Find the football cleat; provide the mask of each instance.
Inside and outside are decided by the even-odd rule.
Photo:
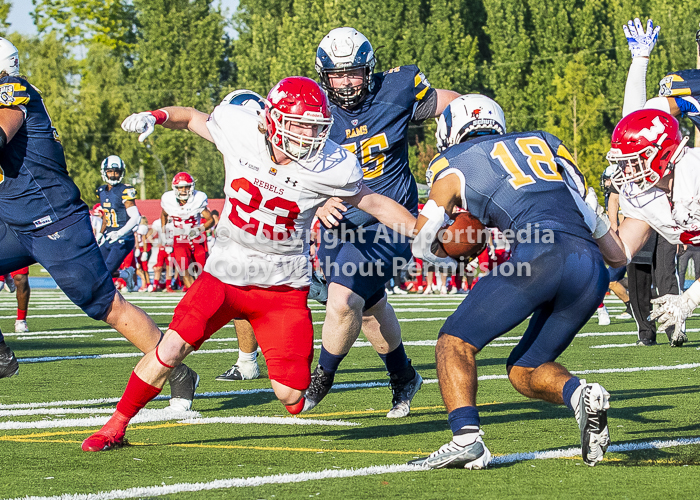
[[[479,435],[473,443],[465,446],[461,446],[452,441],[442,446],[442,447],[425,458],[414,460],[407,463],[430,469],[449,468],[464,468],[472,470],[486,469],[491,459],[491,453],[485,445],[481,437],[484,431],[479,431]]]
[[[118,431],[114,430],[110,431],[101,430],[84,440],[81,447],[84,452],[93,452],[106,451],[128,445],[128,442],[124,436],[124,430]]]
[[[400,418],[408,416],[410,412],[410,406],[413,398],[422,385],[423,379],[416,370],[412,368],[409,360],[409,366],[414,371],[414,376],[407,380],[403,380],[394,374],[390,374],[390,383],[393,395],[392,403],[393,407],[387,414],[387,418]]]
[[[16,286],[14,280],[10,274],[8,274],[4,276],[4,284],[5,290],[13,294],[16,290]]]
[[[617,318],[618,319],[626,320],[628,319],[632,319],[633,317],[632,315],[627,312],[625,312],[623,313],[618,315]]]
[[[216,380],[223,381],[236,381],[257,379],[260,375],[259,369],[257,361],[249,362],[244,362],[238,361],[238,363],[233,365],[230,369],[217,377]]]
[[[172,371],[168,379],[170,384],[171,390],[170,409],[177,411],[189,411],[192,406],[195,392],[199,382],[199,376],[195,371],[183,364],[180,364]]]
[[[17,374],[19,370],[19,363],[14,353],[4,341],[0,341],[0,378],[10,377]]]
[[[609,394],[599,383],[588,383],[580,386],[579,406],[574,410],[581,432],[581,443],[583,460],[587,465],[592,466],[603,459],[605,453],[610,443],[610,439],[607,421],[607,411],[610,407],[609,402]]]
[[[26,320],[16,320],[15,323],[15,333],[24,333],[29,332],[29,329]]]
[[[303,412],[308,411],[315,407],[328,393],[332,387],[335,373],[327,372],[319,365],[318,365],[312,374],[310,384],[305,393],[305,402]]]
[[[688,338],[685,332],[678,332],[676,335],[675,331],[670,341],[670,346],[673,347],[681,347],[684,343],[688,341]]]
[[[598,323],[598,325],[602,326],[606,326],[610,325],[611,322],[609,313],[607,310],[606,306],[603,305],[597,309]]]

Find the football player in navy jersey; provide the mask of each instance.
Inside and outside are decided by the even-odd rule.
[[[134,229],[139,223],[141,215],[135,203],[136,195],[136,189],[130,185],[122,183],[125,172],[125,165],[119,156],[111,155],[104,159],[101,165],[101,175],[106,184],[101,186],[96,190],[103,212],[103,224],[100,232],[95,235],[109,273],[113,275],[118,272],[119,267],[129,253],[134,249],[135,243]]]
[[[528,328],[506,361],[508,376],[515,389],[525,396],[567,406],[576,416],[581,433],[583,461],[592,466],[602,459],[610,441],[607,425],[608,393],[598,384],[580,380],[555,361],[596,310],[607,290],[609,276],[595,238],[600,238],[595,214],[584,205],[585,183],[571,156],[558,138],[541,131],[506,133],[504,113],[495,101],[480,95],[467,95],[454,100],[440,117],[436,136],[439,155],[432,160],[426,175],[431,190],[429,199],[419,216],[412,248],[414,256],[429,262],[441,263],[450,258],[436,256],[430,248],[456,206],[467,210],[487,227],[496,227],[512,241],[510,259],[482,278],[440,329],[436,350],[438,380],[454,438],[428,457],[412,462],[430,468],[457,467],[476,469],[487,467],[491,456],[483,441],[476,401],[477,383],[476,356],[491,341],[511,330],[532,315]]]
[[[386,297],[384,284],[411,259],[409,242],[381,224],[375,218],[335,200],[328,202],[317,214],[323,225],[318,254],[328,284],[328,300],[322,336],[323,344],[319,360],[306,396],[306,411],[318,404],[331,388],[336,370],[362,330],[384,362],[390,377],[393,407],[386,417],[397,418],[409,415],[411,400],[422,384],[422,379],[412,366],[406,355],[397,318]],[[332,29],[322,40],[317,50],[315,67],[323,87],[329,96],[334,123],[329,137],[356,155],[363,169],[365,184],[375,191],[395,200],[416,215],[418,199],[416,183],[409,169],[408,154],[408,124],[438,116],[458,93],[432,87],[416,65],[396,67],[382,73],[373,73],[376,61],[373,49],[366,37],[351,27]]]
[[[117,293],[93,235],[87,205],[81,200],[79,190],[68,174],[63,148],[39,93],[19,72],[18,50],[7,40],[0,37],[0,249],[0,275],[37,262],[47,270],[64,293],[91,318],[104,321],[118,331],[142,351],[149,352],[160,341],[161,333],[155,323],[139,308],[127,302]],[[173,398],[191,405],[198,376],[188,368],[182,368],[170,378]],[[12,376],[19,370],[18,361],[0,333],[0,378]]]

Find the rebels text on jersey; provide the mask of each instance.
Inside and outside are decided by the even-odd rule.
[[[161,198],[161,207],[171,218],[174,229],[174,234],[175,242],[180,243],[185,243],[189,242],[188,235],[193,228],[197,228],[202,225],[202,211],[208,208],[208,197],[204,192],[195,190],[185,204],[181,205],[176,196],[175,191],[169,191],[163,194]]]
[[[6,76],[0,79],[0,109],[15,106],[19,107],[24,113],[24,122],[13,138],[0,152],[0,219],[18,231],[28,231],[45,227],[60,220],[71,221],[68,217],[79,212],[87,212],[87,207],[81,200],[79,190],[68,174],[63,148],[38,91],[25,80],[18,77]],[[53,226],[56,231],[63,228]]]
[[[687,244],[700,246],[700,200],[698,195],[700,191],[700,148],[687,148],[682,158],[677,163],[674,169],[673,191],[670,200],[668,195],[661,189],[654,187],[642,193],[634,183],[627,184],[619,194],[620,208],[624,216],[643,221],[672,244]]]
[[[120,183],[109,188],[105,185],[100,186],[96,192],[105,215],[106,219],[106,223],[105,234],[121,229],[129,219],[124,202],[127,201],[134,201],[136,198],[136,189],[130,185]],[[130,233],[124,237],[130,237],[134,235]]]
[[[219,151],[223,154],[225,167],[225,203],[217,228],[217,239],[204,269],[225,283],[239,286],[252,285],[265,287],[283,285],[299,288],[309,286],[309,231],[316,208],[333,196],[343,197],[357,194],[362,187],[362,172],[355,157],[330,140],[326,141],[324,148],[316,158],[303,164],[295,161],[285,165],[279,165],[273,161],[264,134],[259,131],[259,117],[254,111],[238,106],[217,106],[206,123]]]
[[[461,181],[461,207],[466,209],[486,226],[509,232],[525,229],[531,232],[545,229],[564,232],[591,240],[591,228],[584,215],[585,205],[581,196],[585,189],[583,184],[572,190],[571,183],[582,183],[582,177],[569,153],[558,138],[546,132],[536,131],[484,136],[451,147],[433,159],[426,174],[431,183],[442,177],[455,172]]]
[[[416,215],[418,198],[416,184],[409,167],[408,154],[408,123],[420,115],[417,111],[421,103],[427,102],[429,97],[435,92],[417,66],[411,65],[394,68],[383,73],[373,74],[372,90],[359,106],[350,111],[331,103],[331,110],[334,121],[329,138],[356,155],[363,170],[365,184],[374,191],[395,200]],[[353,207],[349,206],[344,218],[349,227],[373,224],[377,219]]]

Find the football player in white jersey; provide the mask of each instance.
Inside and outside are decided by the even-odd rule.
[[[156,219],[151,226],[151,231],[147,237],[153,245],[158,245],[156,261],[154,267],[154,276],[153,291],[158,291],[162,289],[161,278],[164,269],[166,269],[165,291],[173,292],[171,283],[175,264],[172,258],[174,239],[173,234],[174,230],[172,222],[168,221],[165,226],[165,231],[163,228],[161,219]]]
[[[411,235],[416,219],[401,205],[370,190],[362,182],[363,174],[356,157],[326,138],[332,121],[327,96],[316,82],[303,76],[282,79],[268,94],[264,116],[241,106],[217,106],[210,116],[190,108],[172,107],[131,115],[121,124],[125,131],[141,133],[141,140],[151,133],[156,123],[174,129],[187,129],[214,143],[224,156],[226,200],[217,230],[217,239],[203,272],[176,308],[173,320],[161,343],[138,363],[113,416],[103,428],[83,442],[83,451],[99,451],[122,445],[129,420],[160,392],[168,373],[215,332],[235,317],[249,320],[267,363],[272,389],[291,414],[298,414],[304,407],[304,393],[311,380],[310,368],[313,357],[313,327],[307,301],[310,271],[309,250],[309,231],[316,209],[331,197],[338,197],[369,213],[401,234]]]
[[[194,280],[204,267],[206,261],[208,250],[206,231],[214,225],[214,220],[207,208],[208,198],[204,192],[195,190],[195,180],[188,172],[180,172],[174,176],[172,183],[172,190],[163,194],[161,198],[161,223],[163,227],[170,218],[174,227],[174,240],[172,256],[178,268],[186,287],[190,287]],[[199,266],[196,271],[191,267],[195,262]]]
[[[605,235],[597,241],[610,266],[619,267],[630,262],[654,231],[673,244],[700,245],[700,148],[687,148],[688,137],[683,137],[677,120],[670,112],[679,113],[678,106],[665,97],[656,97],[644,103],[646,66],[660,29],[649,20],[645,31],[638,19],[629,22],[625,29],[633,59],[625,91],[624,117],[617,125],[613,133],[608,159],[616,168],[611,181],[619,193],[620,207],[625,218],[616,231],[606,230],[610,223],[600,216],[596,235]],[[675,326],[670,345],[682,345],[687,339],[684,330],[685,319],[690,316],[700,302],[700,283],[696,282],[681,295],[668,294],[653,300],[654,308],[650,319],[658,319],[662,330]],[[643,90],[640,95],[640,77]],[[591,199],[594,206],[597,202]]]

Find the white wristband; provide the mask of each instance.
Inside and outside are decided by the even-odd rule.
[[[596,216],[596,225],[595,229],[592,234],[592,237],[597,240],[601,238],[607,234],[610,229],[611,224],[607,215],[604,213]]]

